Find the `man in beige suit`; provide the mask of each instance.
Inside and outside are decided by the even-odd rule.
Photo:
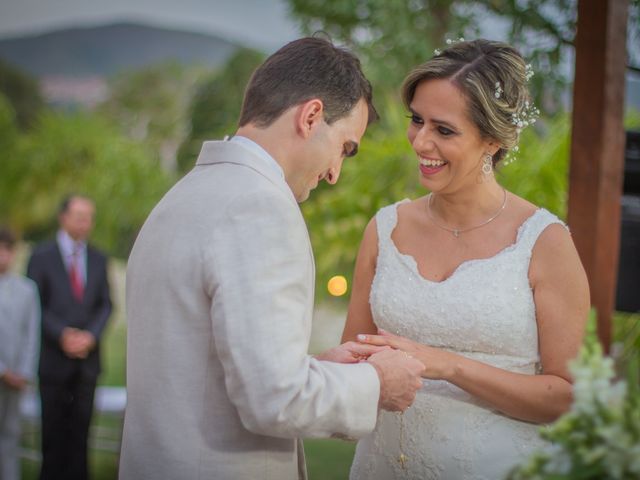
[[[361,71],[356,57],[320,38],[306,38],[292,42],[275,53],[254,73],[246,92],[237,133],[230,141],[205,142],[194,169],[173,187],[153,210],[143,227],[130,256],[127,275],[127,308],[128,328],[127,371],[128,396],[119,477],[126,480],[255,479],[287,480],[306,477],[300,437],[361,436],[374,429],[378,408],[401,411],[410,405],[420,384],[421,362],[396,351],[347,343],[315,357],[308,355],[314,292],[314,263],[306,226],[298,206],[323,179],[332,184],[337,182],[343,159],[354,155],[367,124],[377,116],[371,102],[371,87]]]

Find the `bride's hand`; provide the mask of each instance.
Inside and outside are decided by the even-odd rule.
[[[355,363],[366,360],[372,355],[383,350],[391,348],[387,346],[378,346],[350,341],[319,354],[315,356],[316,359],[324,361],[329,361],[339,363]]]
[[[427,346],[401,336],[395,335],[382,329],[378,329],[378,335],[366,335],[362,334],[357,336],[357,340],[363,344],[379,346],[387,346],[402,351],[419,360],[425,365],[425,369],[422,373],[422,377],[432,379],[446,379],[451,378],[454,369],[455,355],[449,352],[433,347]]]

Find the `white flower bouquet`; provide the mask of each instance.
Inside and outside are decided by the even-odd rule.
[[[510,473],[509,480],[569,480],[640,479],[640,393],[638,385],[630,385],[624,380],[615,379],[614,363],[611,358],[603,356],[601,346],[596,342],[591,342],[583,347],[578,358],[571,363],[571,371],[574,378],[574,401],[570,410],[554,423],[541,429],[541,436],[550,442],[549,448],[534,454],[527,462]]]

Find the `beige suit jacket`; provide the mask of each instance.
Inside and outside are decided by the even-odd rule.
[[[278,173],[247,148],[234,142],[205,142],[195,168],[166,194],[149,216],[134,245],[127,269],[127,388],[128,392],[119,477],[124,480],[257,479],[281,480],[305,478],[304,457],[298,437],[363,436],[375,427],[380,384],[374,368],[368,364],[344,365],[319,361],[308,355],[314,294],[314,262],[305,222],[290,189]]]

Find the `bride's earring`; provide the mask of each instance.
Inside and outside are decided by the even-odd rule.
[[[484,158],[483,161],[482,170],[483,174],[487,176],[492,174],[493,172],[493,164],[492,157],[491,155],[487,153]]]

